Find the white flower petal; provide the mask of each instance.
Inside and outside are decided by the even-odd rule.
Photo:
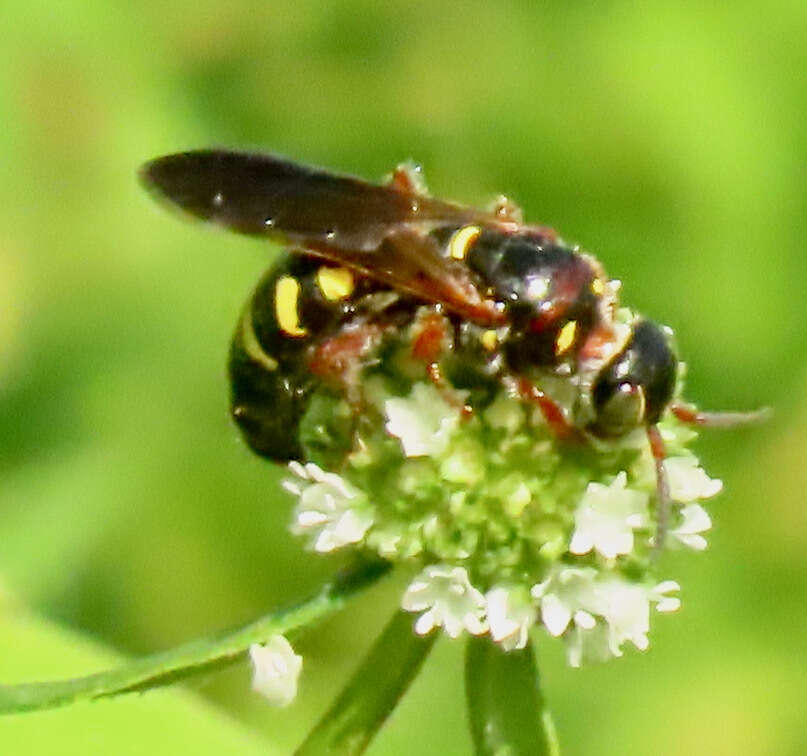
[[[670,496],[672,500],[687,503],[716,495],[722,488],[722,482],[718,479],[712,479],[699,467],[697,458],[693,456],[668,457],[663,464],[669,482]]]
[[[651,601],[656,602],[656,611],[664,613],[675,611],[680,608],[681,602],[678,597],[666,595],[671,592],[676,592],[680,590],[680,586],[676,581],[668,580],[658,584],[649,593],[649,597]]]
[[[252,687],[275,705],[283,707],[292,702],[296,695],[298,678],[302,667],[302,657],[294,653],[293,649],[284,636],[278,634],[272,637],[264,644],[252,644],[248,650],[253,667],[253,676]]]
[[[418,635],[427,635],[435,626],[435,624],[433,612],[427,611],[417,619],[414,627],[415,631]]]
[[[606,558],[611,559],[631,552],[634,544],[633,530],[648,527],[648,497],[646,493],[626,488],[626,475],[624,471],[619,473],[609,486],[594,482],[589,483],[575,513],[575,529],[570,542],[569,551],[573,554],[580,555],[585,554],[593,549]]]
[[[710,529],[712,524],[708,514],[699,504],[691,504],[684,507],[681,511],[683,522],[679,527],[670,530],[670,536],[686,546],[695,550],[702,550],[706,548],[708,541],[700,534]]]
[[[365,494],[334,473],[326,472],[311,462],[303,466],[296,462],[291,462],[288,469],[298,477],[292,484],[300,489],[299,498],[292,530],[297,533],[311,535],[313,548],[319,552],[328,552],[362,540],[374,521],[373,509],[369,504]]]
[[[483,594],[471,585],[465,568],[442,565],[432,565],[424,569],[412,582],[402,597],[401,606],[405,611],[427,611],[416,621],[415,630],[418,634],[425,634],[434,627],[441,626],[450,637],[458,637],[464,630],[475,635],[483,634],[488,628],[485,618],[486,603]]]
[[[511,586],[499,586],[493,588],[486,594],[487,608],[487,618],[492,639],[500,644],[507,651],[526,647],[530,627],[534,624],[537,616],[537,611],[530,598],[529,593],[522,588]]]
[[[574,619],[575,625],[583,629],[593,629],[597,623],[595,617],[588,612],[583,610],[579,610],[574,613]]]
[[[627,477],[623,471],[607,486],[600,483],[589,483],[575,513],[575,528],[568,550],[573,554],[585,554],[594,549],[607,559],[612,559],[622,554],[629,554],[633,549],[633,529],[646,527],[648,522],[647,513],[648,495],[641,491],[635,491],[626,487]]]
[[[562,601],[557,595],[552,594],[548,594],[541,600],[541,615],[543,623],[546,627],[550,634],[556,637],[561,635],[567,628],[572,617],[572,611]]]

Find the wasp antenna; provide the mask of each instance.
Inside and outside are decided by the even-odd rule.
[[[749,412],[703,412],[684,404],[674,403],[670,408],[673,414],[682,422],[703,427],[728,428],[741,425],[752,424],[767,421],[772,415],[772,409],[768,407]]]
[[[652,560],[657,560],[663,550],[669,523],[669,516],[671,507],[670,498],[669,484],[663,463],[666,457],[666,448],[660,432],[656,425],[648,425],[647,430],[647,435],[655,465],[657,494],[656,511],[656,531],[653,541]]]

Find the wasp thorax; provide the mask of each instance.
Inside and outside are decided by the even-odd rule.
[[[503,303],[511,324],[510,332],[504,347],[508,362],[514,370],[523,370],[535,366],[553,366],[572,355],[598,320],[600,295],[597,290],[597,275],[588,259],[567,247],[533,235],[514,235],[503,240],[501,235],[486,231],[480,234],[467,254],[468,265],[480,275],[494,297]]]

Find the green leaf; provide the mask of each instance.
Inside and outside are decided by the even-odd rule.
[[[437,637],[437,632],[426,638],[414,634],[413,617],[409,612],[397,611],[341,694],[308,736],[297,752],[297,756],[317,756],[321,754],[332,756],[350,756],[363,753],[378,730],[392,711],[416,675]]]
[[[531,647],[507,652],[487,637],[471,637],[468,643],[466,659],[466,687],[472,735],[476,753],[481,756],[556,756],[560,753],[554,726],[539,689],[538,673]]]
[[[239,629],[210,638],[196,640],[175,648],[135,660],[122,667],[82,677],[58,681],[0,686],[0,714],[50,708],[76,702],[155,688],[192,675],[229,665],[243,656],[251,644],[265,641],[269,636],[301,628],[341,608],[353,593],[370,585],[388,571],[389,564],[376,561],[362,563],[325,586],[312,598],[292,608],[273,612]]]

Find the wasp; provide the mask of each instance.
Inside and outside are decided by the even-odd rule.
[[[359,391],[363,367],[377,360],[387,338],[413,328],[412,357],[423,363],[424,373],[440,387],[450,373],[452,387],[501,386],[539,407],[555,436],[571,443],[620,438],[640,427],[646,432],[655,463],[658,497],[656,547],[662,544],[670,497],[663,465],[666,449],[656,424],[667,410],[691,424],[725,426],[760,419],[764,413],[704,413],[673,399],[679,363],[668,330],[641,316],[621,324],[616,317],[618,282],[610,280],[597,259],[560,239],[550,227],[523,224],[519,208],[503,197],[489,210],[480,210],[428,196],[417,168],[401,165],[386,184],[376,184],[291,162],[271,155],[212,149],[180,153],[154,159],[141,168],[141,180],[155,195],[188,214],[244,234],[282,241],[289,250],[263,277],[242,312],[230,351],[231,412],[251,449],[279,463],[304,457],[297,433],[312,394],[324,384],[351,398]],[[573,383],[578,399],[570,413],[545,388],[553,382]]]

